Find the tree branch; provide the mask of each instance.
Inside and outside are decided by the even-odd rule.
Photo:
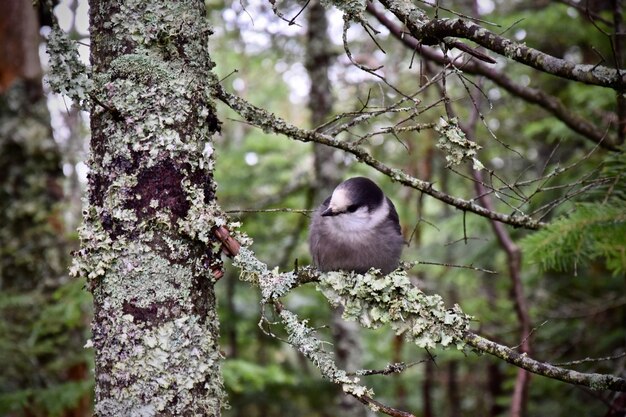
[[[360,397],[354,394],[350,394],[355,398],[364,404],[385,414],[394,417],[415,417],[413,414],[387,406],[365,395]]]
[[[572,384],[585,386],[595,390],[609,390],[626,392],[626,379],[621,378],[611,375],[592,373],[583,373],[566,369],[532,359],[525,353],[521,353],[508,347],[489,340],[469,331],[464,331],[462,337],[465,343],[478,351],[490,354],[516,366],[542,376]],[[310,266],[293,271],[294,279],[286,290],[290,290],[308,283],[319,282],[321,273]],[[233,239],[226,228],[218,232],[214,230],[213,232],[218,239],[227,246],[231,245],[228,240]],[[267,266],[254,258],[254,262],[264,266],[267,271]],[[231,256],[238,254],[238,247],[235,254],[227,254]]]
[[[431,19],[420,9],[408,0],[381,0],[381,3],[406,25],[410,33],[424,44],[434,44],[448,37],[456,37],[470,40],[485,48],[508,58],[546,73],[560,77],[588,84],[600,86],[622,91],[626,86],[626,76],[616,70],[607,67],[585,64],[576,64],[550,55],[520,43],[514,42],[467,20],[457,18],[453,19]]]
[[[529,229],[540,229],[544,224],[536,221],[529,216],[517,214],[508,215],[491,211],[471,201],[454,197],[435,189],[432,183],[415,178],[398,169],[392,168],[384,164],[372,156],[362,147],[357,144],[338,140],[331,136],[313,131],[301,129],[288,123],[284,120],[265,110],[252,105],[243,99],[224,90],[221,85],[216,84],[214,93],[216,97],[233,109],[249,123],[268,131],[283,134],[293,139],[303,142],[314,142],[340,149],[353,155],[360,161],[370,166],[394,180],[404,185],[422,192],[445,203],[464,211],[468,211],[484,217],[514,226]]]
[[[518,367],[525,369],[533,373],[572,384],[585,386],[595,390],[599,390],[626,391],[626,379],[621,378],[611,375],[592,373],[583,373],[559,367],[543,362],[538,361],[523,353],[518,352],[510,348],[484,338],[474,333],[468,331],[464,335],[464,339],[465,343],[479,351],[490,354]]]
[[[557,98],[547,94],[539,89],[520,85],[504,74],[480,62],[473,60],[462,62],[453,61],[435,49],[423,45],[413,37],[404,32],[402,28],[393,22],[370,2],[367,2],[367,10],[398,39],[409,48],[415,51],[425,58],[440,65],[453,65],[466,73],[484,76],[513,95],[521,98],[530,103],[538,105],[553,115],[571,129],[586,138],[606,149],[619,152],[615,138],[611,137],[605,132],[580,116],[572,112]]]

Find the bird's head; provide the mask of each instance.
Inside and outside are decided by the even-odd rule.
[[[386,199],[382,190],[372,181],[364,177],[354,177],[343,182],[336,187],[328,201],[327,207],[322,211],[321,216],[329,218],[328,221],[332,222],[336,228],[346,231],[360,231],[370,229],[378,225],[387,217],[389,210]]]

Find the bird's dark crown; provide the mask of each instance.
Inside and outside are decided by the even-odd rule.
[[[354,177],[345,181],[338,186],[345,189],[352,203],[348,208],[348,212],[352,206],[356,209],[363,206],[367,206],[370,211],[375,209],[382,204],[384,196],[383,191],[371,180],[365,177]]]

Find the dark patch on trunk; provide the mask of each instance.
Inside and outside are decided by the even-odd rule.
[[[152,167],[142,170],[137,177],[137,183],[130,192],[130,197],[126,202],[125,207],[134,209],[136,214],[139,219],[154,216],[157,211],[169,210],[170,218],[173,224],[179,218],[186,216],[189,209],[190,205],[186,198],[186,194],[182,188],[181,182],[184,178],[181,172],[174,165],[171,161],[167,160],[160,163]],[[152,201],[157,201],[157,207],[150,206]]]
[[[122,307],[123,314],[129,314],[133,316],[135,322],[141,322],[146,324],[148,328],[170,321],[174,318],[180,316],[181,310],[180,306],[173,299],[167,299],[161,302],[156,302],[147,307],[141,307],[134,304],[135,300],[125,301]]]
[[[131,157],[130,159],[122,155],[117,155],[113,157],[113,166],[121,169],[125,173],[129,174],[137,170],[139,166],[139,162],[141,157],[141,153],[135,151],[131,151]]]
[[[192,280],[192,286],[193,290],[191,295],[192,299],[192,313],[198,317],[199,323],[204,324],[208,315],[208,313],[213,307],[214,300],[213,283],[206,274],[195,274]]]
[[[103,207],[104,197],[111,183],[110,178],[96,173],[92,171],[87,175],[88,181],[90,186],[88,196],[90,205],[97,207]]]
[[[221,132],[221,123],[217,117],[215,111],[211,112],[210,112],[206,119],[206,121],[211,132]]]
[[[91,154],[94,166],[102,166],[102,159],[106,153],[107,142],[107,137],[101,132],[105,131],[107,121],[106,120],[107,117],[104,113],[92,111],[92,116],[90,122],[90,129],[92,133],[90,141]]]

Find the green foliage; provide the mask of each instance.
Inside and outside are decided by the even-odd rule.
[[[270,385],[294,385],[297,381],[293,374],[287,372],[277,364],[271,364],[263,366],[253,362],[241,359],[226,360],[222,368],[223,375],[226,388],[231,391],[240,393],[245,392],[249,393],[254,391],[261,392],[265,391]]]
[[[90,316],[91,297],[83,290],[84,280],[72,280],[49,294],[38,292],[23,293],[5,292],[0,293],[0,316],[4,317],[0,324],[0,366],[3,371],[0,375],[0,414],[10,412],[19,412],[28,409],[35,413],[53,416],[60,415],[66,410],[76,407],[80,400],[88,396],[93,387],[93,380],[86,378],[93,359],[90,351],[83,348],[84,341],[89,337],[85,332],[86,318]],[[74,382],[73,378],[83,378]]]
[[[552,269],[563,271],[572,269],[576,271],[582,265],[587,265],[593,261],[602,260],[609,271],[616,275],[626,273],[626,215],[625,182],[623,178],[626,173],[626,157],[622,154],[609,159],[602,172],[607,180],[605,185],[589,196],[599,201],[582,202],[575,205],[574,211],[554,221],[545,228],[526,237],[521,243],[528,260],[542,264],[543,270]]]
[[[554,269],[562,271],[602,258],[605,260],[607,268],[615,274],[626,273],[626,203],[621,200],[618,204],[598,203],[581,203],[576,205],[576,210],[567,216],[557,220],[544,229],[533,234],[524,239],[522,243],[525,252],[530,260],[541,263],[544,269]]]
[[[90,395],[94,388],[94,384],[92,380],[86,380],[65,382],[52,385],[46,388],[36,389],[31,388],[9,393],[0,393],[0,413],[12,413],[12,415],[18,415],[26,410],[30,410],[30,412],[41,413],[48,417],[62,416],[68,410],[75,408],[79,402]]]

